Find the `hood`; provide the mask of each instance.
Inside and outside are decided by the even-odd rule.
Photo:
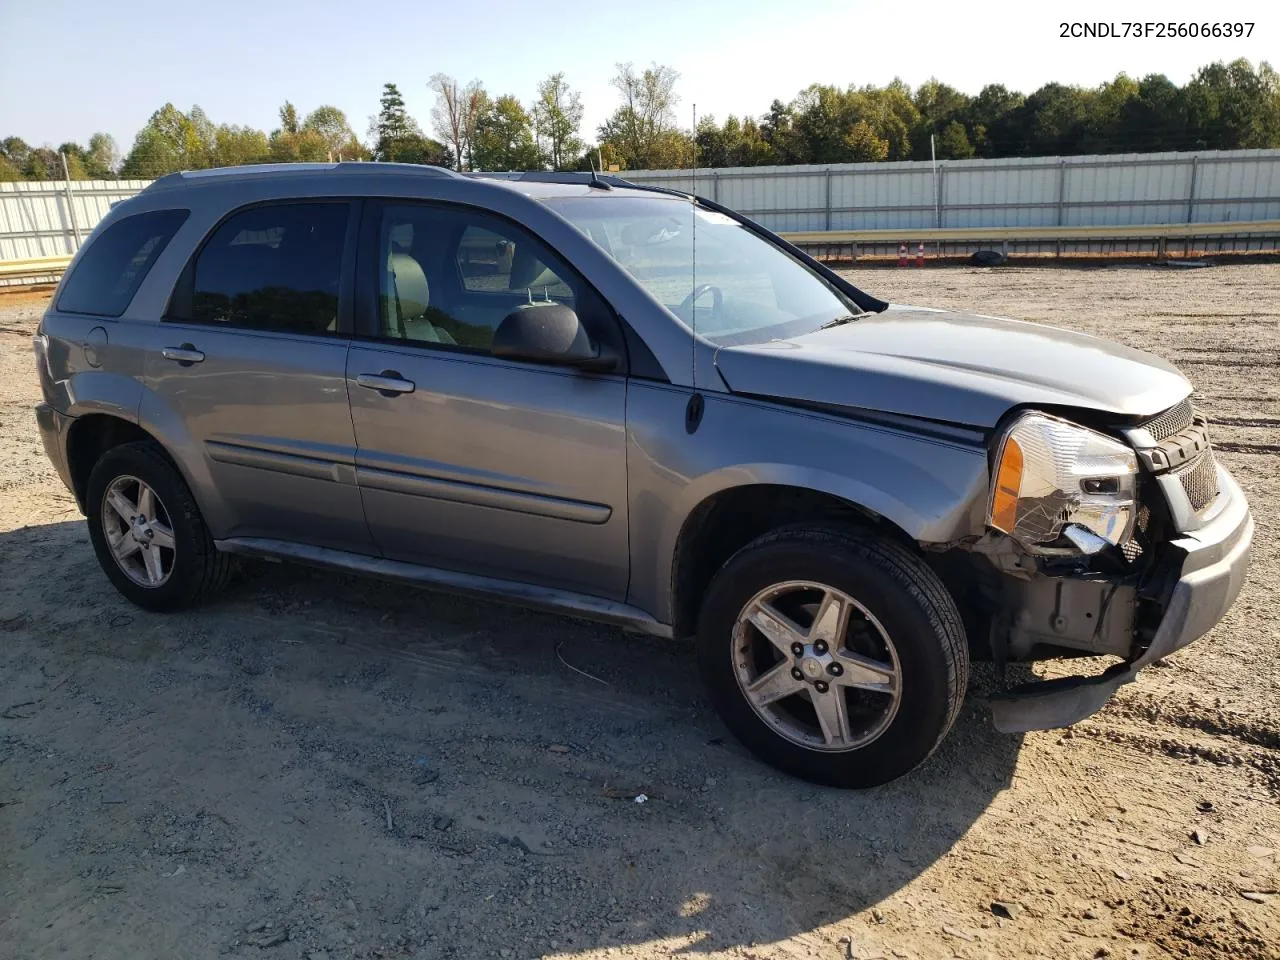
[[[836,327],[784,340],[720,349],[716,355],[716,367],[733,392],[860,408],[986,428],[992,427],[1012,408],[1019,405],[1080,407],[1124,416],[1149,417],[1168,409],[1189,395],[1192,387],[1173,365],[1155,356],[1095,337],[1033,323],[930,309],[894,305],[884,312]]]

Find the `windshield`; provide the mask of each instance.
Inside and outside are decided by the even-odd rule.
[[[754,343],[810,332],[828,322],[862,312],[855,303],[802,263],[726,215],[700,207],[680,198],[636,196],[633,192],[627,196],[552,198],[545,202],[585,233],[687,326],[721,346]]]

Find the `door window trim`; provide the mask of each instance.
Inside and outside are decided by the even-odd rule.
[[[362,207],[358,249],[355,260],[355,297],[352,338],[358,341],[375,343],[384,348],[390,347],[429,351],[444,356],[461,359],[485,358],[499,364],[561,372],[571,371],[575,376],[598,377],[627,377],[630,372],[630,356],[635,336],[613,306],[593,284],[548,242],[526,225],[507,215],[476,204],[420,198],[381,197],[365,199]],[[507,224],[530,238],[547,252],[551,261],[544,264],[567,283],[578,282],[598,301],[607,316],[603,322],[611,324],[614,332],[614,344],[620,356],[619,367],[612,371],[586,374],[555,365],[526,363],[493,356],[488,350],[467,346],[386,336],[382,334],[379,304],[379,284],[380,234],[385,207],[414,206],[474,215]],[[449,257],[459,285],[463,286],[461,270],[454,257]]]
[[[209,228],[187,260],[170,294],[161,318],[161,322],[189,324],[203,328],[232,330],[257,334],[328,339],[351,338],[354,329],[355,275],[356,256],[364,199],[346,196],[272,198],[255,201],[235,207],[225,213]],[[194,295],[194,280],[197,261],[218,231],[236,215],[261,207],[274,207],[299,204],[346,205],[347,213],[340,267],[337,322],[335,331],[276,330],[269,328],[248,326],[225,321],[213,322],[195,320],[189,314]]]

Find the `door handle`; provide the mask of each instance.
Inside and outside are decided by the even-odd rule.
[[[376,391],[385,396],[392,396],[400,394],[412,393],[415,389],[415,383],[402,377],[398,371],[392,370],[385,370],[378,374],[359,374],[356,378],[356,382],[359,386]]]
[[[166,359],[176,362],[185,367],[202,362],[205,358],[205,354],[197,349],[191,343],[185,343],[178,347],[166,347],[161,350],[161,355]]]

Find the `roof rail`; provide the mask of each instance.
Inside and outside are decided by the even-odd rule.
[[[644,185],[634,184],[620,177],[581,171],[510,171],[508,172],[470,172],[462,175],[475,178],[531,182],[567,184],[575,184],[587,186],[600,186],[605,188],[620,187],[628,187],[643,189]]]
[[[456,172],[442,167],[403,163],[343,161],[342,162],[266,163],[181,171],[162,176],[151,183],[147,190],[175,186],[180,183],[246,177],[266,177],[296,175],[302,173],[319,173],[366,174],[376,173],[439,177],[459,177]]]
[[[372,161],[343,161],[334,165],[334,169],[346,173],[392,173],[439,177],[458,177],[462,175],[451,169],[439,166],[398,162]]]

